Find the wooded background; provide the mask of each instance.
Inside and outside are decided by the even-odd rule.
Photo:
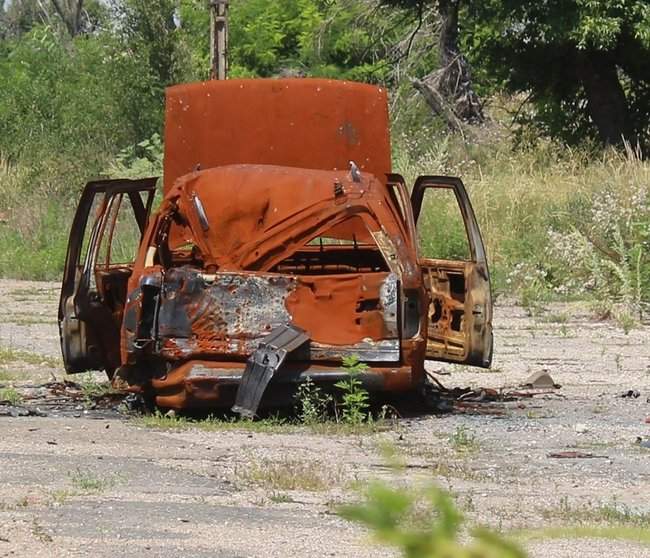
[[[650,4],[644,0],[574,0],[465,2],[456,0],[234,0],[230,1],[230,65],[232,77],[292,75],[334,77],[384,84],[393,91],[395,120],[412,110],[413,87],[421,93],[436,117],[454,131],[485,121],[484,104],[500,92],[520,96],[515,121],[542,134],[573,144],[593,140],[611,144],[647,142],[650,113]],[[98,146],[110,152],[142,141],[161,131],[163,90],[168,84],[208,78],[209,15],[206,0],[6,0],[0,11],[0,152],[6,157],[40,156],[52,148],[76,151]]]
[[[650,298],[650,169],[643,159],[650,145],[650,2],[644,0],[298,0],[230,0],[230,77],[316,76],[364,81],[387,86],[390,96],[395,168],[412,180],[416,174],[460,174],[467,183],[485,236],[496,288],[532,302],[554,296],[589,296],[608,305],[605,314],[621,303],[633,317]],[[205,79],[210,75],[208,0],[0,0],[0,275],[57,279],[64,259],[70,220],[81,188],[87,180],[101,176],[141,176],[161,173],[164,87],[174,83]],[[446,226],[454,208],[438,208],[431,218],[427,239],[442,251],[461,242],[463,232]]]

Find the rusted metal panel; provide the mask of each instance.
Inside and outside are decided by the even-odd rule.
[[[398,361],[400,357],[400,343],[397,322],[397,277],[393,274],[351,274],[332,276],[306,277],[246,272],[227,272],[208,275],[197,269],[184,267],[171,269],[167,272],[157,314],[156,349],[151,352],[171,361],[210,355],[247,358],[271,330],[285,323],[291,323],[309,332],[310,341],[305,351],[293,357],[317,361],[322,360],[335,361],[354,354],[368,362],[383,362]],[[135,353],[139,350],[135,326],[136,314],[125,318],[127,353]],[[129,314],[142,297],[142,288],[135,290],[127,305]]]
[[[213,266],[221,270],[239,270],[272,271],[274,266],[294,253],[313,238],[325,233],[330,237],[375,246],[374,237],[381,238],[380,250],[392,270],[396,271],[404,287],[421,283],[414,245],[405,235],[405,228],[394,202],[384,184],[371,175],[363,174],[360,182],[354,182],[347,171],[324,171],[260,165],[231,165],[190,174],[177,182],[166,198],[168,211],[179,210],[187,226],[176,226],[171,233],[181,243],[193,242],[200,248],[206,268]],[[202,226],[196,202],[198,198],[210,226]]]
[[[235,80],[211,81],[173,86],[167,89],[166,99],[165,150],[164,164],[165,192],[170,190],[176,179],[199,168],[203,169],[238,163],[276,165],[309,169],[341,170],[348,169],[349,161],[354,160],[361,170],[375,175],[383,180],[385,173],[391,172],[391,156],[386,89],[359,83],[321,79],[271,79]]]
[[[295,286],[296,278],[279,276],[267,277],[254,274],[221,273],[207,277],[198,270],[180,268],[169,270],[166,277],[165,289],[162,296],[158,320],[158,336],[162,345],[161,353],[165,358],[183,359],[196,354],[221,354],[246,355],[251,353],[265,334],[274,328],[291,320],[284,301]]]

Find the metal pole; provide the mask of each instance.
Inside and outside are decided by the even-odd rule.
[[[224,80],[227,78],[228,68],[227,51],[228,45],[228,0],[210,0],[211,22],[211,79]]]

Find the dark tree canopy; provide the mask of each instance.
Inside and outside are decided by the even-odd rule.
[[[413,85],[422,95],[433,111],[445,119],[452,130],[458,131],[461,127],[461,122],[482,123],[484,119],[482,104],[472,85],[472,73],[468,62],[459,45],[459,11],[462,4],[461,0],[382,0],[386,4],[418,10],[421,18],[423,11],[435,4],[439,21],[439,29],[437,50],[439,54],[438,67],[429,72],[423,79],[413,79]]]
[[[460,55],[467,57],[472,67],[477,88],[484,93],[500,90],[527,95],[535,110],[522,115],[544,133],[574,143],[592,137],[608,144],[621,144],[623,139],[647,145],[650,141],[648,128],[650,121],[650,2],[646,0],[486,0],[479,2],[456,0],[383,0],[389,4],[416,9],[436,7],[441,16],[441,48],[446,37],[454,39],[454,24],[458,39]],[[445,17],[451,6],[456,6],[458,19]]]
[[[571,141],[577,141],[589,136],[598,136],[603,143],[620,144],[623,137],[633,142],[647,142],[650,116],[650,4],[645,0],[555,0],[535,1],[490,0],[482,2],[467,2],[463,14],[463,39],[466,50],[481,72],[480,79],[511,91],[529,93],[536,108],[533,118],[547,133]]]

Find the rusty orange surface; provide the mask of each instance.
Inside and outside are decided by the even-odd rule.
[[[322,79],[306,79],[302,78],[210,81],[179,85],[168,88],[166,94],[164,179],[165,192],[169,191],[178,178],[195,170],[239,163],[275,165],[311,169],[348,170],[350,160],[354,160],[361,170],[373,174],[382,181],[391,170],[391,153],[386,89],[371,85]]]
[[[401,260],[412,264],[403,277],[407,284],[412,284],[416,269],[414,247],[403,241],[407,236],[396,206],[385,185],[373,175],[362,173],[360,182],[353,182],[348,171],[326,171],[262,165],[229,165],[192,173],[178,180],[166,197],[164,206],[169,210],[177,207],[187,225],[172,228],[171,235],[197,245],[201,252],[205,266],[223,270],[241,269],[266,271],[314,238],[322,234],[338,239],[374,244],[373,234],[383,233]],[[206,215],[208,228],[204,230],[196,206],[197,198]]]

